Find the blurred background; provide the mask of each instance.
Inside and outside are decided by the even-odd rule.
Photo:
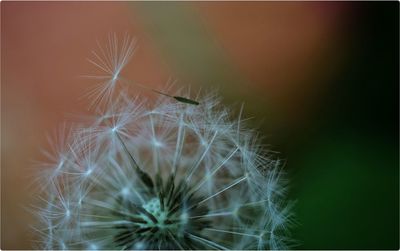
[[[87,100],[81,97],[96,83],[78,76],[93,72],[93,67],[86,59],[96,47],[96,39],[104,42],[111,31],[122,35],[126,32],[139,39],[139,47],[131,61],[124,70],[122,75],[155,88],[163,87],[170,77],[178,79],[177,87],[190,85],[193,90],[218,90],[226,105],[232,105],[237,111],[244,102],[244,117],[250,117],[249,125],[258,128],[266,143],[284,160],[290,186],[289,199],[297,201],[294,210],[298,224],[292,228],[293,239],[298,241],[297,249],[399,249],[399,71],[399,2],[142,2],[1,2],[1,9],[1,86],[1,249],[30,249],[35,238],[29,225],[34,223],[34,218],[25,208],[31,204],[35,195],[32,183],[39,170],[33,164],[44,159],[40,151],[47,147],[46,134],[53,133],[64,121],[79,120],[74,114],[89,114]],[[133,93],[143,91],[132,86]]]

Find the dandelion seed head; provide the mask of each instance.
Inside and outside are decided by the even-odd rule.
[[[286,201],[286,184],[281,171],[281,165],[262,146],[254,131],[247,129],[241,116],[234,118],[230,110],[223,105],[216,94],[197,95],[198,105],[161,96],[151,105],[139,98],[131,98],[123,91],[117,94],[101,90],[100,94],[106,105],[98,109],[98,116],[89,123],[76,126],[63,142],[62,156],[57,164],[45,166],[58,175],[50,175],[50,181],[45,183],[43,199],[44,205],[37,213],[42,223],[38,230],[43,239],[42,248],[53,249],[271,249],[285,249],[290,242],[288,228],[292,222],[291,210]],[[116,45],[117,41],[111,36],[109,46],[99,54],[95,54],[103,64],[96,63],[109,74],[111,81],[118,81],[122,69],[133,52],[130,42],[124,41],[121,48]],[[182,91],[173,97],[190,97],[190,93]],[[61,156],[60,151],[56,151],[56,155]],[[57,159],[49,154],[50,159]]]

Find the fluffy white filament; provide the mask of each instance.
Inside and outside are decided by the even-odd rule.
[[[172,246],[181,249],[195,248],[212,249],[285,249],[289,240],[287,228],[291,221],[291,213],[285,201],[286,188],[280,172],[280,162],[273,159],[261,145],[253,131],[246,129],[241,117],[233,118],[230,111],[223,106],[216,95],[210,94],[196,97],[199,105],[188,104],[160,95],[154,106],[139,97],[133,99],[123,92],[114,91],[121,71],[134,51],[132,40],[125,38],[119,47],[115,37],[111,35],[109,46],[93,54],[97,60],[91,62],[105,72],[103,81],[94,94],[96,102],[103,102],[106,108],[88,125],[77,125],[66,137],[53,156],[54,164],[47,164],[42,207],[37,212],[42,224],[34,228],[41,236],[41,249],[165,249]],[[144,171],[156,185],[158,179],[165,183],[174,175],[175,187],[180,181],[187,185],[187,193],[193,193],[198,199],[194,205],[183,196],[178,212],[173,217],[167,215],[168,210],[162,211],[158,197],[151,197],[139,173]],[[161,229],[160,240],[141,238],[126,229],[144,230],[154,220],[145,213],[138,213],[121,205],[137,205],[155,216],[157,222],[166,222],[174,217],[179,227]],[[200,212],[191,209],[200,206],[205,209]],[[161,195],[167,200],[168,194],[166,189]],[[207,222],[204,226],[198,227],[199,222]],[[189,96],[182,91],[179,95]],[[136,223],[144,220],[149,223]]]

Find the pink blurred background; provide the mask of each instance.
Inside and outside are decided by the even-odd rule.
[[[264,130],[272,134],[276,131],[307,126],[308,117],[313,115],[315,106],[328,88],[325,83],[340,65],[340,60],[344,55],[341,40],[345,33],[337,34],[343,27],[343,16],[347,9],[339,4],[299,3],[248,3],[232,2],[154,3],[102,2],[1,2],[2,48],[2,182],[1,191],[2,217],[1,228],[3,249],[30,249],[35,236],[29,226],[34,223],[34,217],[24,208],[31,204],[35,195],[33,180],[38,171],[33,162],[45,160],[39,151],[47,146],[46,134],[55,132],[62,123],[75,118],[67,115],[88,113],[88,101],[81,97],[96,83],[78,76],[90,73],[94,68],[86,59],[96,46],[96,39],[103,42],[111,31],[120,34],[127,32],[139,39],[139,47],[133,58],[124,71],[124,76],[153,87],[160,87],[172,76],[179,79],[178,86],[190,84],[194,89],[217,87],[227,104],[245,102],[245,112],[247,116],[256,117],[255,124],[268,116],[268,124],[263,126]],[[214,57],[222,65],[221,69],[209,69],[215,62]],[[198,29],[189,34],[185,32],[192,27]],[[200,58],[186,56],[191,51]],[[181,20],[174,20],[177,11]],[[195,24],[191,26],[183,21]],[[193,67],[186,69],[182,65]],[[177,47],[174,41],[180,42]],[[159,15],[160,10],[165,16]]]

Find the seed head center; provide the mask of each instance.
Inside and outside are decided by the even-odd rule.
[[[154,218],[158,221],[154,222],[148,215],[144,214],[140,214],[147,223],[142,225],[144,226],[142,227],[158,227],[159,229],[172,228],[171,224],[166,224],[166,222],[168,218],[168,211],[164,210],[162,210],[160,202],[158,198],[153,198],[143,205],[143,208],[149,213],[154,216]]]

